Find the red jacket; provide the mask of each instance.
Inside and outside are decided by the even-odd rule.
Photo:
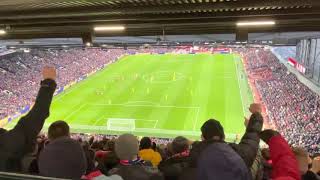
[[[284,138],[280,135],[278,135],[271,138],[268,143],[273,167],[272,174],[272,179],[275,180],[301,180],[300,173],[299,175],[298,163],[288,144]]]

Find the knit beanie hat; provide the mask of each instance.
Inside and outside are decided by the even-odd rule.
[[[225,136],[223,127],[221,126],[220,122],[214,119],[210,119],[204,123],[201,128],[202,135],[205,140],[213,139],[220,140],[224,140]]]
[[[134,135],[130,134],[124,134],[120,136],[119,136],[115,143],[115,151],[120,160],[133,160],[132,158],[136,155],[138,155],[139,149],[139,145],[138,140]]]

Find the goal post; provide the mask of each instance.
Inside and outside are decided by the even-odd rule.
[[[108,118],[107,123],[107,130],[112,131],[123,131],[130,132],[135,130],[135,119],[118,118]]]

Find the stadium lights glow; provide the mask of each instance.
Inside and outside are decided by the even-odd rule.
[[[125,27],[123,26],[96,26],[95,28],[94,26],[94,31],[120,31],[125,30]]]
[[[6,34],[6,31],[5,30],[1,30],[0,28],[0,35],[2,35]]]
[[[237,22],[236,25],[239,26],[261,26],[270,25],[274,25],[276,24],[275,21],[247,21],[245,22]]]
[[[92,46],[92,43],[88,42],[84,44],[88,47]]]

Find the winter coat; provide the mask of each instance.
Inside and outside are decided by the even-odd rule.
[[[259,133],[261,132],[263,124],[263,121],[259,119],[254,119],[253,121],[249,122],[245,133],[241,139],[240,143],[238,144],[233,143],[229,144],[234,150],[234,151],[240,155],[240,156],[244,161],[248,168],[251,168],[256,158],[259,147],[260,138],[259,137]],[[206,140],[198,143],[193,147],[192,148],[190,153],[191,159],[191,167],[196,167],[197,160],[203,150],[213,143],[220,142],[222,141],[210,140]]]

